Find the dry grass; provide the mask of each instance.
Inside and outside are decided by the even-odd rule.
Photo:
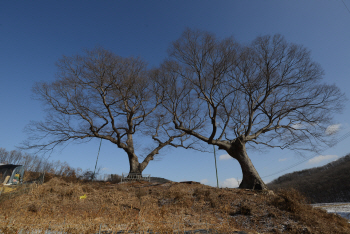
[[[188,230],[209,228],[214,229],[221,233],[231,233],[237,230],[244,230],[255,233],[350,233],[350,226],[346,220],[318,209],[314,209],[305,203],[305,199],[295,191],[280,191],[276,195],[265,192],[258,192],[236,189],[220,189],[198,184],[169,183],[161,184],[153,184],[146,182],[138,182],[123,184],[116,184],[97,182],[68,182],[58,178],[54,178],[42,185],[35,185],[27,192],[0,200],[0,230],[4,233],[14,233],[18,230],[24,229],[33,230],[43,230],[47,229],[65,231],[72,233],[96,233],[103,223],[102,230],[118,231],[123,230],[145,231],[151,229],[155,232],[162,233],[171,233],[176,230]],[[86,199],[80,199],[82,195],[86,195]]]

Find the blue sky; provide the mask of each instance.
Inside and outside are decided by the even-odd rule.
[[[22,130],[32,120],[42,120],[45,114],[40,103],[32,98],[31,87],[38,81],[53,81],[56,70],[55,62],[64,55],[72,55],[97,46],[101,46],[121,56],[139,56],[148,61],[150,67],[157,66],[167,55],[166,51],[170,43],[178,38],[186,27],[210,31],[221,37],[232,36],[241,43],[249,43],[258,35],[281,33],[288,41],[303,45],[312,51],[312,58],[320,64],[325,71],[324,82],[331,84],[335,83],[350,99],[350,14],[344,3],[350,8],[350,1],[304,0],[282,1],[278,0],[254,1],[208,1],[204,0],[152,1],[73,1],[0,1],[0,147],[13,151],[27,136]],[[144,173],[176,181],[187,180],[201,181],[210,185],[215,185],[216,180],[213,154],[180,149],[162,150],[160,160],[150,162]],[[256,168],[265,181],[270,181],[284,173],[268,177],[263,176],[276,172],[305,159],[290,151],[273,149],[265,152],[248,152]],[[98,150],[99,140],[94,140],[85,144],[70,144],[63,148],[58,148],[49,159],[66,161],[72,166],[93,170]],[[126,154],[111,143],[103,141],[98,164],[104,169],[102,173],[117,173],[128,172],[129,167]],[[350,152],[350,137],[312,159],[284,172],[286,173],[325,164]],[[219,180],[222,186],[234,186],[242,176],[238,162],[233,159],[226,159],[224,151],[217,151]],[[350,103],[346,103],[346,108],[342,114],[335,114],[335,121],[340,136],[350,131],[349,121],[350,111],[349,107]],[[305,156],[312,157],[313,153]]]

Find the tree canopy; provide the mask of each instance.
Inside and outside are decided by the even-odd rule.
[[[162,84],[168,99],[162,104],[173,116],[173,123],[176,128],[209,144],[217,145],[221,149],[226,150],[228,154],[239,161],[243,171],[242,188],[266,188],[246,153],[246,144],[253,147],[262,145],[270,147],[288,148],[295,150],[315,150],[321,145],[329,141],[329,137],[324,130],[331,124],[334,113],[342,110],[345,98],[338,87],[322,83],[323,71],[319,64],[313,61],[308,50],[302,46],[287,42],[283,36],[279,35],[257,37],[253,42],[247,45],[241,45],[232,38],[220,39],[208,32],[187,29],[169,48],[169,57],[161,66]]]
[[[315,150],[331,141],[326,131],[327,127],[333,123],[333,115],[343,109],[345,98],[338,86],[322,83],[324,72],[319,64],[312,60],[310,51],[301,45],[290,43],[281,35],[273,35],[259,36],[249,44],[240,44],[232,38],[219,39],[213,33],[188,29],[168,48],[169,56],[158,68],[149,70],[145,61],[139,58],[123,58],[101,48],[87,51],[85,55],[65,56],[57,63],[58,71],[56,81],[38,83],[34,88],[34,94],[47,106],[47,119],[42,122],[32,122],[29,126],[30,133],[36,133],[29,140],[26,148],[37,148],[41,150],[51,150],[56,146],[68,141],[82,141],[98,138],[110,141],[125,151],[129,158],[130,172],[141,173],[148,164],[161,149],[168,146],[191,148],[197,141],[217,146],[239,161],[243,174],[241,188],[258,189],[267,189],[247,154],[247,147],[259,148],[261,146],[285,148],[296,150]],[[139,163],[133,140],[144,137],[153,141],[144,157],[143,162]]]
[[[56,81],[37,83],[33,89],[36,97],[46,105],[47,116],[45,121],[33,122],[29,125],[27,130],[32,134],[25,147],[29,149],[35,148],[44,151],[52,150],[57,146],[69,141],[88,141],[94,138],[98,138],[110,141],[125,151],[128,156],[130,165],[130,173],[141,173],[158,152],[167,145],[177,146],[184,146],[185,133],[169,128],[169,122],[164,118],[167,114],[161,106],[164,98],[152,76],[152,72],[147,67],[146,62],[139,58],[124,58],[102,48],[98,48],[88,51],[84,55],[64,56],[57,64],[58,69]],[[139,163],[134,141],[135,135],[138,139],[143,137],[153,141],[153,145],[148,142],[146,147],[137,153],[145,151],[144,160]]]

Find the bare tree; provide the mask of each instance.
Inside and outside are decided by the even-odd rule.
[[[34,90],[35,96],[46,105],[47,117],[45,121],[39,122],[31,122],[28,127],[30,137],[23,147],[27,149],[37,149],[44,152],[52,150],[57,146],[69,141],[85,142],[94,138],[98,138],[109,141],[125,151],[128,156],[130,167],[130,173],[141,173],[160,150],[166,146],[184,146],[183,141],[186,134],[180,131],[169,129],[163,117],[167,114],[161,105],[165,96],[159,91],[158,84],[152,78],[145,62],[138,58],[123,58],[101,48],[95,48],[82,56],[78,55],[70,57],[65,56],[57,63],[58,71],[56,80],[50,83],[46,82],[36,84]],[[135,138],[143,140],[148,146],[148,152],[143,156],[144,160],[140,163],[137,154],[143,149],[137,149],[134,142]]]
[[[62,174],[63,168],[65,171],[68,167],[71,171],[77,172],[81,169],[72,169],[66,162],[62,163],[59,161],[52,161],[50,162],[46,159],[45,158],[15,150],[9,151],[3,148],[0,148],[0,163],[7,164],[12,164],[23,165],[26,171],[35,172],[42,172],[44,171],[53,173],[57,175],[64,175]]]
[[[289,43],[280,35],[257,37],[251,44],[244,46],[240,45],[231,38],[219,40],[212,33],[187,29],[169,48],[170,58],[161,65],[159,74],[162,78],[161,84],[167,97],[163,105],[173,116],[173,123],[176,129],[180,130],[206,143],[217,146],[239,162],[242,169],[243,178],[239,188],[244,188],[261,190],[267,188],[251,161],[247,153],[246,147],[258,147],[263,146],[285,148],[297,150],[316,150],[325,143],[327,144],[329,137],[324,130],[332,122],[332,114],[342,110],[345,97],[335,85],[329,85],[321,83],[323,71],[319,65],[311,60],[309,51],[302,46]]]

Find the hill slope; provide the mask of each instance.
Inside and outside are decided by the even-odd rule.
[[[145,231],[150,229],[158,233],[172,233],[178,231],[210,228],[218,233],[239,233],[237,231],[247,231],[244,233],[350,233],[350,225],[347,220],[319,209],[315,209],[305,203],[304,199],[296,191],[281,191],[275,194],[270,191],[256,191],[237,189],[221,189],[196,183],[178,183],[174,182],[162,183],[137,182],[118,184],[112,184],[108,182],[66,182],[59,178],[54,178],[41,185],[34,185],[25,193],[9,196],[0,196],[0,233],[16,233],[22,229],[39,230],[65,231],[69,233],[97,233],[100,228],[104,231]]]
[[[269,189],[276,190],[282,188],[294,188],[307,197],[311,203],[319,203],[342,202],[350,202],[350,154],[343,157],[324,166],[295,172],[284,175],[280,177],[268,184]]]

